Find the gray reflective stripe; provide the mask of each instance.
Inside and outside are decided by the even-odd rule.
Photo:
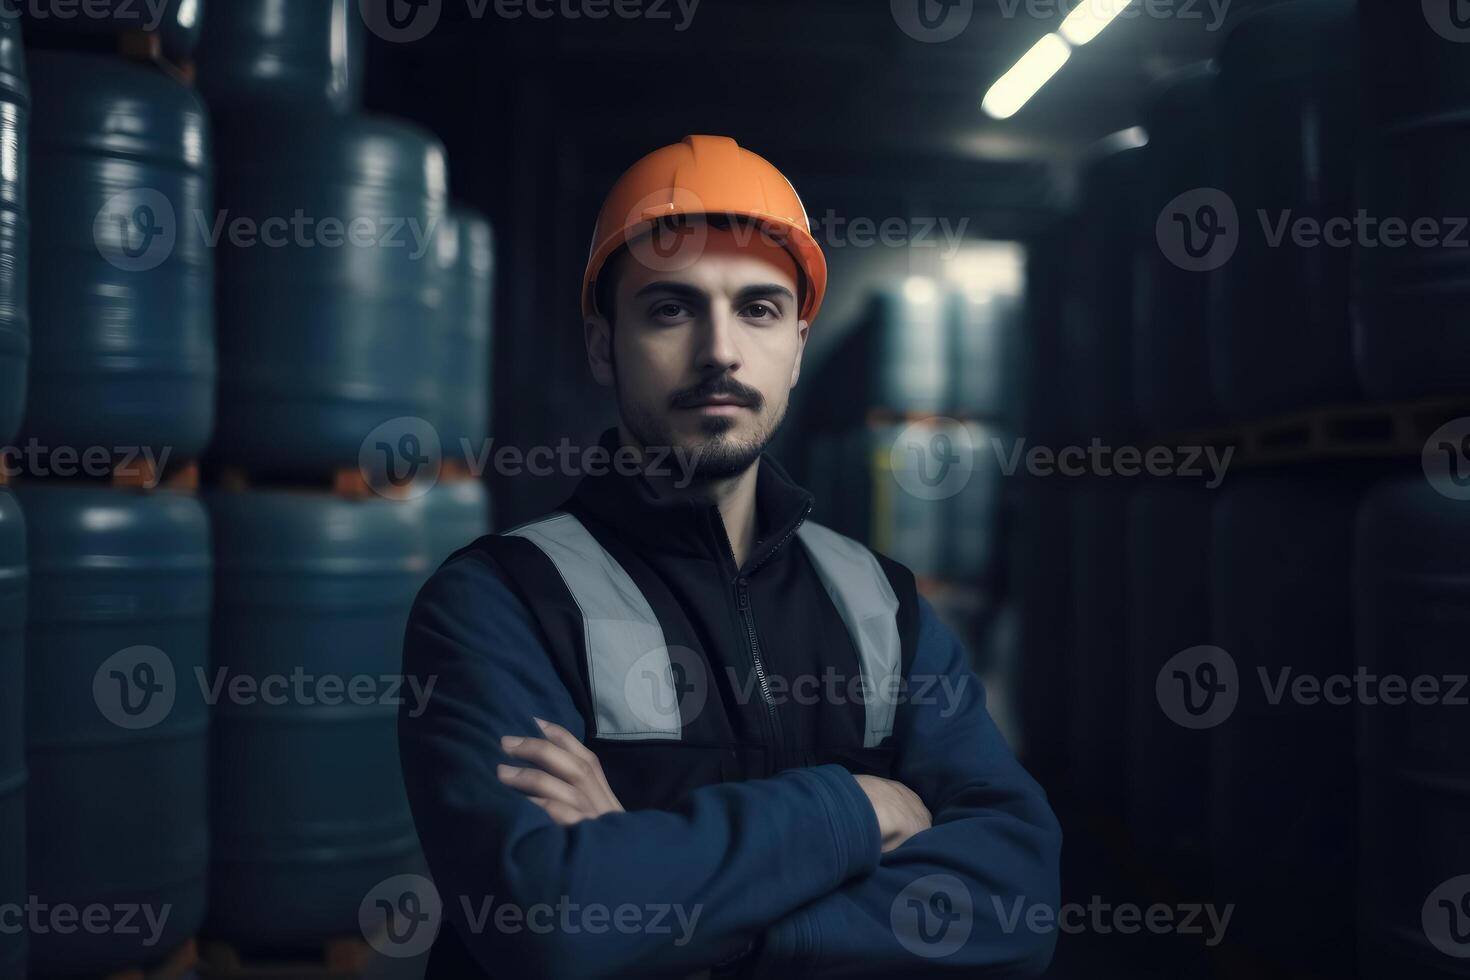
[[[662,629],[646,599],[626,571],[572,514],[558,513],[505,533],[529,540],[550,558],[582,613],[596,736],[608,739],[681,739],[681,722],[669,654]]]
[[[901,676],[901,644],[897,622],[899,603],[886,574],[871,551],[857,542],[820,525],[806,521],[797,532],[812,559],[817,572],[859,650],[866,714],[865,747],[874,747],[892,732]]]

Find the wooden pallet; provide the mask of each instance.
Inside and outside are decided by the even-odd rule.
[[[321,492],[348,499],[358,500],[380,497],[391,499],[408,499],[412,494],[412,487],[375,487],[359,467],[342,467],[329,470],[316,476],[288,475],[277,478],[264,474],[253,473],[241,467],[225,466],[217,470],[216,481],[221,488],[234,492],[275,489]]]
[[[120,489],[144,491],[162,490],[197,491],[200,486],[200,468],[197,461],[169,462],[160,467],[157,461],[141,454],[118,454],[110,457],[101,468],[105,474],[75,472],[83,467],[80,459],[61,464],[44,457],[36,473],[12,473],[8,471],[9,463],[0,468],[0,487],[17,483],[54,483],[100,485]],[[58,468],[72,472],[65,475],[55,473]]]
[[[117,53],[128,60],[153,65],[183,85],[193,86],[198,75],[193,61],[177,61],[167,56],[163,50],[161,37],[158,33],[138,29],[121,32],[117,37]]]
[[[952,412],[947,410],[899,410],[884,408],[870,408],[863,417],[864,426],[870,430],[892,426],[904,426],[915,423],[943,420],[964,423],[970,422],[990,426],[999,425],[996,421],[983,419],[969,414]]]
[[[457,482],[463,482],[474,479],[480,479],[471,470],[468,463],[462,460],[445,458],[441,463],[438,478],[438,483]]]
[[[242,955],[236,947],[228,943],[209,941],[203,942],[197,973],[200,980],[359,980],[379,955],[361,938],[347,937],[324,941],[315,956],[281,960],[258,959]]]
[[[1237,449],[1231,466],[1258,466],[1297,462],[1364,460],[1419,457],[1429,436],[1445,422],[1470,415],[1470,397],[1425,399],[1383,404],[1325,406],[1237,425],[1193,432],[1158,442],[1162,445],[1195,445]]]
[[[191,939],[176,950],[160,963],[149,968],[135,968],[107,974],[104,980],[182,980],[191,976],[198,963],[198,949],[197,942]]]

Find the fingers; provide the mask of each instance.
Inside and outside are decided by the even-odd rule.
[[[604,809],[621,812],[623,808],[610,787],[597,756],[569,731],[560,725],[537,718],[535,720],[550,742],[585,763],[603,797]]]
[[[508,736],[502,737],[502,747],[509,755],[531,762],[582,792],[592,806],[587,816],[596,816],[609,812],[623,812],[623,807],[616,797],[595,754],[562,726],[536,719],[547,737],[543,739]]]
[[[591,772],[591,764],[562,746],[545,739],[520,737],[507,735],[502,737],[502,749],[510,756],[530,762],[544,771],[573,786],[583,789],[598,784]]]
[[[622,812],[623,808],[612,791],[596,755],[565,728],[537,718],[537,723],[547,738],[503,736],[500,744],[508,756],[533,764],[535,768],[503,765],[496,770],[500,779],[512,787],[575,810],[577,819],[588,819],[610,812]]]
[[[528,768],[499,764],[497,768],[497,776],[506,784],[530,796],[539,796],[555,802],[559,802],[579,811],[589,808],[589,804],[584,794],[579,790],[553,775],[535,768]]]
[[[569,731],[563,727],[554,723],[534,718],[548,740],[586,762],[597,763],[597,756],[581,742]]]
[[[586,818],[586,815],[560,802],[532,795],[529,799],[548,813],[555,823],[564,826],[569,826],[577,823]]]

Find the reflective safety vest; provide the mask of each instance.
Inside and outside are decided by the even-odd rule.
[[[708,783],[765,776],[790,766],[838,762],[856,773],[891,774],[896,716],[917,635],[917,591],[908,570],[822,525],[804,520],[782,549],[779,580],[764,584],[763,600],[753,603],[751,583],[767,569],[745,570],[730,584],[702,557],[647,554],[619,530],[569,508],[474,543],[492,558],[541,628],[545,644],[586,722],[585,741],[599,757],[613,790],[628,809],[667,806],[682,793]]]

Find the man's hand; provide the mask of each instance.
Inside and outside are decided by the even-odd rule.
[[[532,763],[539,768],[526,768],[501,764],[496,769],[501,781],[526,795],[549,814],[557,824],[567,826],[611,812],[623,812],[624,809],[611,790],[596,755],[563,727],[535,718],[547,738],[502,736],[502,749],[509,755]]]
[[[885,853],[898,847],[910,837],[932,826],[930,811],[913,791],[900,782],[871,775],[855,775],[855,779],[868,797],[877,816],[882,840],[881,852]]]

